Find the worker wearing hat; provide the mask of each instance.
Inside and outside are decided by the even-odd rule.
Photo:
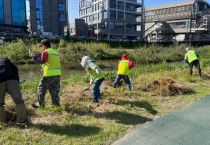
[[[57,108],[60,107],[60,97],[59,99],[60,82],[61,70],[60,61],[58,53],[55,49],[51,48],[51,44],[50,43],[47,39],[43,39],[41,42],[39,47],[40,47],[42,52],[41,56],[36,55],[30,48],[29,53],[31,55],[33,59],[36,63],[41,64],[42,68],[43,75],[38,86],[38,102],[32,104],[32,105],[34,108],[43,107],[45,106],[45,102],[44,100],[46,92],[49,89],[52,101],[52,106],[53,108]]]
[[[193,71],[193,66],[195,66],[197,68],[198,74],[201,78],[201,75],[202,77],[201,70],[198,58],[199,57],[197,53],[193,50],[188,47],[186,49],[187,54],[186,52],[184,60],[189,64],[189,72],[191,76]]]
[[[93,101],[94,103],[98,103],[100,101],[98,100],[101,96],[100,91],[100,87],[102,83],[104,80],[104,73],[96,63],[95,61],[88,56],[84,56],[82,59],[80,64],[82,65],[82,66],[90,76],[90,84],[94,84],[93,91]]]
[[[128,60],[127,55],[128,54],[122,54],[121,60],[118,65],[118,70],[117,75],[113,84],[113,87],[116,88],[120,80],[123,79],[127,85],[127,89],[130,90],[132,89],[131,86],[130,80],[128,74],[129,76],[129,69],[131,69],[134,65],[134,63],[132,61]]]

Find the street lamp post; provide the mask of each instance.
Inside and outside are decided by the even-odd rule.
[[[143,40],[144,35],[145,31],[145,16],[144,12],[145,12],[144,4],[144,0],[142,0],[142,9],[141,22],[141,39]]]
[[[110,40],[110,10],[107,11],[108,21],[108,28],[107,26],[108,30],[108,40]]]

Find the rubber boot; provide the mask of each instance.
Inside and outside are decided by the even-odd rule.
[[[1,106],[0,109],[0,123],[6,123],[6,115],[4,107],[5,106]]]
[[[19,103],[21,104],[16,104],[16,110],[17,118],[17,122],[25,122],[27,119],[27,117],[25,105],[24,103]]]

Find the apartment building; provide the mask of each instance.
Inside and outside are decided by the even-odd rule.
[[[136,19],[141,16],[142,6],[142,4],[137,2],[137,0],[79,0],[79,17],[85,20],[85,21],[88,25],[89,29],[89,31],[94,31],[94,37],[95,36],[98,40],[103,39],[109,40],[111,39],[115,39],[126,38],[132,40],[132,39],[136,39],[141,37],[141,31],[137,31],[137,27],[142,25],[140,19]],[[89,34],[93,34],[93,33],[89,33]]]
[[[70,24],[70,34],[71,36],[82,37],[88,37],[88,29],[87,22],[86,24],[84,19],[75,19],[75,22]]]
[[[68,26],[68,0],[29,0],[30,2],[30,11],[31,29],[31,33],[35,35],[44,32],[52,32],[58,35],[64,35],[64,28]]]

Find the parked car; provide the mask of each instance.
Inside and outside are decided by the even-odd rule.
[[[42,38],[55,39],[59,39],[60,37],[60,36],[54,33],[50,32],[44,32],[40,33],[39,37]]]
[[[138,42],[140,40],[138,39],[133,39],[132,42]]]

